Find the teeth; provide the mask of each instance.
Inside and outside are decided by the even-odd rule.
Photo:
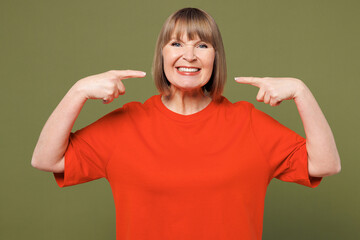
[[[200,70],[201,69],[195,68],[189,68],[179,67],[178,70],[182,72],[196,72]]]

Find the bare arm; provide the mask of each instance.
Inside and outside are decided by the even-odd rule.
[[[40,170],[56,172],[64,172],[64,154],[68,145],[69,136],[75,121],[77,118],[83,106],[87,99],[82,95],[76,84],[67,92],[67,93],[50,116],[43,128],[33,153],[31,164],[34,167]]]
[[[330,127],[317,102],[311,92],[302,81],[297,95],[294,99],[303,123],[304,128],[306,135],[306,146],[308,154],[308,163],[309,175],[316,177],[328,176],[341,172],[341,166],[340,159],[333,135]]]
[[[308,154],[308,167],[309,175],[315,177],[321,177],[333,175],[341,171],[341,166],[340,159],[332,132],[317,102],[312,94],[305,84],[301,80],[294,78],[275,78],[267,77],[263,78],[253,77],[239,77],[234,79],[239,83],[250,84],[259,88],[259,91],[257,95],[257,100],[273,106],[277,106],[284,100],[288,100],[293,99],[295,102],[302,120],[306,136],[306,146]]]
[[[60,173],[64,171],[64,154],[67,148],[71,131],[75,121],[87,99],[103,99],[104,103],[109,103],[113,101],[113,99],[125,93],[125,88],[121,80],[128,78],[133,78],[144,77],[146,74],[140,71],[126,70],[122,71],[118,70],[112,70],[107,72],[87,77],[80,80],[70,89],[50,116],[43,128],[33,153],[31,162],[32,166],[40,170]]]

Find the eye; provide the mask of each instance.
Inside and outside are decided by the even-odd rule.
[[[180,47],[181,45],[181,44],[177,42],[173,42],[172,41],[171,46]]]
[[[200,48],[208,48],[207,44],[203,43],[202,43],[197,46]]]

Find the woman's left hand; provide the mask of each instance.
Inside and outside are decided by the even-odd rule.
[[[283,100],[294,99],[300,115],[304,127],[306,138],[306,146],[308,157],[308,171],[310,176],[317,177],[321,177],[333,175],[341,171],[341,164],[339,155],[331,129],[316,100],[309,89],[307,87],[301,80],[294,78],[276,78],[266,77],[262,78],[254,77],[237,77],[234,81],[245,84],[249,84],[260,88],[256,99],[272,106],[278,106]]]
[[[249,84],[258,87],[259,89],[256,99],[260,102],[263,102],[272,106],[277,106],[284,100],[295,99],[298,95],[304,88],[304,84],[301,80],[294,78],[284,78],[262,77],[263,78],[257,77],[236,77],[235,79],[238,83]]]

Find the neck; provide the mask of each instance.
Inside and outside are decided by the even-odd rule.
[[[171,86],[170,92],[172,92],[167,96],[162,96],[162,101],[167,108],[176,113],[184,115],[188,115],[193,114],[200,111],[206,107],[212,101],[211,97],[206,94],[200,89],[192,91],[187,91],[177,90]]]

